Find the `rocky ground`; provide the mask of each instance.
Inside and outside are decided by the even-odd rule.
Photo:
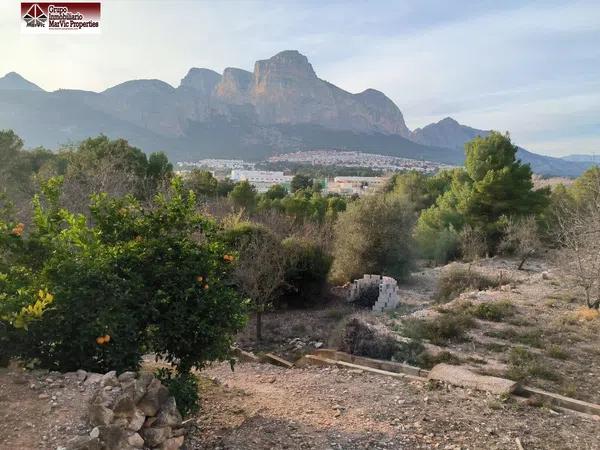
[[[191,449],[430,449],[519,449],[519,444],[525,449],[600,449],[597,433],[600,418],[570,414],[546,407],[459,388],[391,379],[358,371],[330,368],[285,369],[265,364],[243,363],[232,372],[227,364],[216,365],[200,373],[202,411],[193,421],[184,448]],[[511,373],[510,355],[514,348],[525,349],[527,357],[539,361],[534,372],[529,365],[525,383],[554,392],[599,403],[600,355],[597,339],[600,334],[600,318],[584,313],[581,295],[555,267],[545,261],[535,260],[529,263],[526,271],[517,271],[515,261],[493,258],[471,265],[472,269],[494,276],[501,274],[510,281],[500,287],[478,292],[465,292],[442,307],[453,308],[465,301],[475,303],[509,301],[515,308],[515,314],[500,321],[477,320],[466,341],[449,343],[437,349],[455,354],[461,363],[484,373],[506,376]],[[61,449],[75,436],[88,434],[93,428],[86,421],[87,404],[96,389],[75,373],[62,375],[45,371],[25,371],[0,369],[0,449]],[[344,302],[342,289],[336,301],[312,309],[281,311],[265,315],[264,343],[257,347],[253,340],[253,322],[237,339],[244,349],[272,351],[291,360],[316,348],[331,346],[345,317],[357,312]],[[437,280],[445,268],[424,268],[402,287],[404,305],[397,311],[370,315],[383,327],[397,333],[406,317],[435,318],[441,306],[433,299]]]
[[[93,391],[93,387],[80,379],[76,373],[64,375],[58,373],[43,371],[24,372],[20,370],[0,369],[0,450],[56,449],[63,446],[73,437],[89,432],[91,428],[86,424],[87,403]]]
[[[245,363],[237,366],[233,373],[225,363],[202,372],[202,412],[188,441],[190,449],[395,449],[518,449],[517,437],[524,449],[600,449],[597,433],[600,418],[581,417],[465,389],[392,379],[359,371],[331,368],[284,369],[268,365]]]

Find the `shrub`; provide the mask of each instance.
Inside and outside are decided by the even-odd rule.
[[[490,277],[479,272],[475,271],[470,268],[466,269],[456,266],[452,266],[449,270],[445,271],[441,276],[438,282],[437,291],[435,296],[438,301],[447,301],[452,299],[461,293],[470,290],[483,290],[492,287],[497,287],[508,282],[501,273],[497,278]]]
[[[506,374],[507,377],[516,381],[523,381],[532,378],[541,378],[553,381],[558,381],[561,376],[546,366],[545,366],[543,361],[539,356],[532,353],[521,347],[517,347],[511,350],[509,357],[509,368]]]
[[[546,351],[547,355],[555,359],[565,360],[568,359],[569,354],[560,346],[555,344],[550,346],[546,349]]]
[[[499,322],[508,317],[514,315],[515,311],[514,305],[509,300],[504,300],[502,301],[491,301],[479,304],[473,307],[473,315],[477,318],[483,320]]]
[[[403,334],[408,337],[419,340],[425,339],[436,345],[445,345],[451,341],[455,341],[459,342],[467,339],[467,331],[475,326],[475,322],[470,314],[463,312],[448,311],[439,315],[436,318],[428,320],[424,319],[409,319],[403,322]]]
[[[336,342],[338,349],[351,354],[372,358],[399,361],[403,362],[407,364],[420,366],[430,360],[425,354],[425,348],[419,340],[413,340],[406,342],[398,340],[393,334],[380,330],[361,319],[356,317],[344,322],[341,339]]]
[[[508,329],[486,332],[485,335],[514,342],[521,343],[519,344],[540,348],[544,347],[542,330],[536,328],[524,331],[519,331],[513,328],[506,328]]]
[[[179,412],[185,417],[192,415],[198,412],[199,408],[198,381],[195,375],[189,372],[179,373],[166,368],[161,368],[156,371],[155,375],[169,390],[171,394],[175,399]]]
[[[331,266],[332,261],[330,255],[326,254],[320,246],[304,237],[304,239],[291,237],[282,241],[282,245],[286,258],[285,281],[287,285],[287,289],[285,289],[286,300],[291,301],[292,304],[296,303],[300,306],[304,306],[312,304],[319,299],[326,284],[326,280]]]
[[[455,355],[451,353],[446,351],[442,351],[434,355],[428,352],[422,352],[417,358],[417,366],[426,369],[432,369],[435,365],[443,363],[447,364],[456,365],[460,365],[460,359]]]
[[[352,318],[346,323],[339,350],[355,355],[388,360],[392,358],[399,348],[399,342],[393,335],[377,330],[362,319],[356,318]]]
[[[331,274],[333,282],[343,283],[362,276],[366,273],[387,275],[399,279],[404,279],[410,274],[414,261],[412,246],[412,229],[414,222],[413,206],[393,196],[374,195],[364,197],[350,204],[345,212],[341,213],[335,225],[334,233],[333,254],[334,258]]]
[[[60,180],[53,180],[44,187],[44,197],[35,200],[35,224],[29,236],[18,236],[19,244],[13,271],[3,275],[4,282],[0,282],[0,295],[21,307],[2,317],[3,326],[10,330],[15,356],[37,359],[45,367],[65,371],[81,368],[92,371],[137,369],[143,352],[154,351],[176,366],[181,375],[212,360],[222,360],[228,357],[233,334],[243,327],[245,309],[243,303],[228,284],[229,265],[224,246],[217,237],[215,224],[196,214],[194,195],[183,193],[180,180],[175,179],[170,193],[156,196],[147,208],[131,197],[116,199],[103,195],[95,195],[91,208],[93,227],[84,217],[59,208]]]

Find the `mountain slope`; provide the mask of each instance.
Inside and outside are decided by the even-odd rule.
[[[30,82],[15,72],[10,72],[0,79],[0,90],[15,90],[38,91],[43,91],[40,87]]]
[[[278,153],[318,149],[347,149],[458,164],[464,161],[464,142],[489,132],[464,126],[450,118],[411,132],[407,127],[400,109],[384,94],[373,89],[353,94],[319,78],[306,56],[289,49],[265,60],[256,61],[252,72],[236,68],[228,68],[221,74],[205,68],[191,68],[176,88],[160,80],[130,80],[100,92],[71,90],[45,91],[14,72],[0,78],[0,129],[12,128],[31,146],[41,145],[53,148],[101,133],[114,137],[123,137],[147,151],[165,150],[175,160],[192,160],[208,157],[226,157],[256,160]],[[537,172],[552,175],[578,175],[588,164],[541,156],[520,149],[519,156]]]
[[[486,137],[490,132],[489,130],[480,130],[460,124],[454,119],[448,117],[438,122],[431,124],[413,131],[411,138],[416,142],[429,146],[445,147],[451,149],[464,148],[464,144],[469,141],[478,136]],[[551,176],[565,176],[574,177],[578,176],[583,172],[591,165],[591,161],[576,161],[536,154],[519,147],[517,157],[523,162],[529,164],[534,172],[542,175]]]

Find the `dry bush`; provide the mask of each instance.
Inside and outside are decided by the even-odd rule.
[[[465,261],[476,261],[485,255],[487,251],[486,235],[481,229],[474,228],[467,224],[463,228],[459,234],[459,245],[462,256]]]
[[[449,310],[432,319],[416,319],[412,318],[404,321],[402,329],[404,335],[412,339],[421,340],[427,340],[433,344],[438,345],[446,345],[450,342],[459,342],[467,340],[467,332],[476,325],[471,314],[467,312],[458,310]]]
[[[387,360],[391,359],[398,350],[400,343],[392,334],[377,329],[361,318],[355,317],[347,322],[344,328],[344,333],[339,350],[355,355]]]
[[[576,310],[573,314],[574,318],[579,321],[592,321],[600,318],[600,311],[596,309],[592,309],[583,307],[585,308],[580,308]]]
[[[539,236],[538,226],[534,216],[530,216],[518,219],[508,218],[504,228],[504,236],[499,245],[499,251],[502,253],[515,254],[519,259],[518,270],[522,270],[525,263],[529,258],[542,249],[542,243]]]
[[[466,269],[458,266],[452,266],[442,274],[438,282],[435,298],[441,302],[448,301],[454,298],[463,292],[471,290],[484,290],[492,287],[496,287],[505,284],[509,281],[505,275],[501,272],[497,277],[491,277],[474,270],[470,266]]]
[[[567,202],[559,205],[558,224],[558,234],[557,238],[562,247],[559,262],[564,271],[575,281],[577,285],[584,289],[587,307],[598,310],[600,306],[600,180],[596,180],[592,185],[588,186],[591,195],[586,201],[574,205]]]
[[[251,300],[252,308],[256,314],[256,339],[258,343],[262,338],[262,316],[273,304],[285,282],[286,260],[284,252],[280,242],[268,233],[256,233],[251,235],[248,241],[240,250],[239,259],[236,263],[233,275],[234,281],[243,295]]]

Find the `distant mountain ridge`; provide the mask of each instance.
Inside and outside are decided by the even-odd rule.
[[[123,137],[146,151],[164,150],[175,160],[200,159],[206,157],[232,157],[259,160],[274,154],[319,148],[357,150],[461,165],[464,159],[464,142],[489,132],[464,126],[449,118],[411,132],[406,125],[401,111],[384,93],[373,89],[353,94],[319,78],[306,57],[295,50],[287,50],[265,60],[256,61],[253,72],[229,67],[221,74],[206,68],[191,68],[176,88],[160,80],[130,80],[100,92],[62,89],[52,92],[47,92],[13,72],[0,79],[0,129],[12,128],[31,146],[43,145],[52,148],[102,133],[112,137]],[[578,175],[588,163],[536,155],[522,150],[519,156],[537,172],[548,175]]]

